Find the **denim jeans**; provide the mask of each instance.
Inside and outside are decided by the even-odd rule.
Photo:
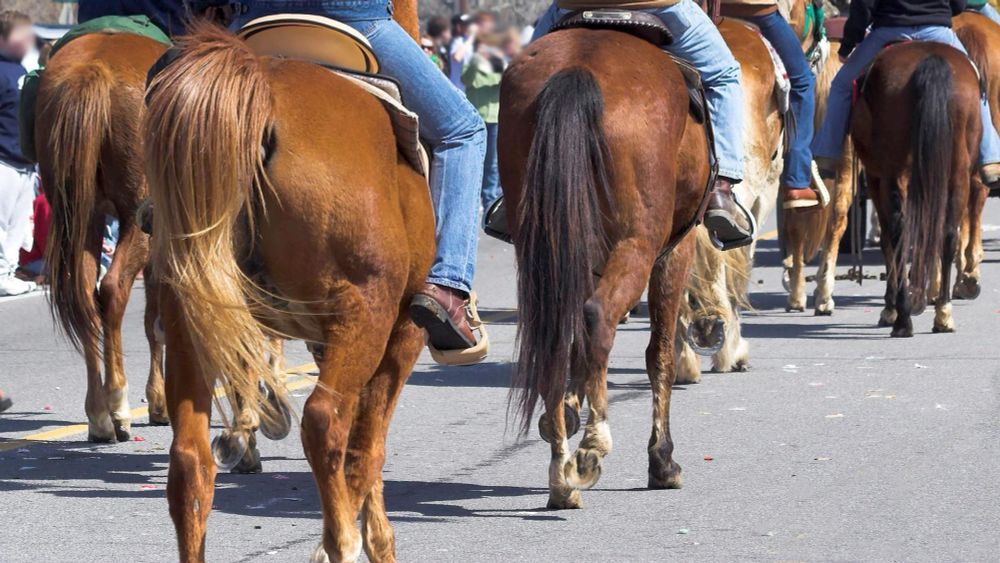
[[[288,12],[318,14],[343,21],[367,36],[381,65],[381,72],[397,80],[408,107],[420,116],[420,135],[432,148],[430,186],[436,221],[437,252],[427,282],[466,292],[470,291],[475,272],[478,237],[479,200],[486,149],[486,131],[482,118],[462,93],[457,90],[410,36],[391,17],[391,8],[386,0],[361,0],[291,1],[269,0],[251,2],[248,11],[238,20],[237,25],[260,15]],[[366,12],[371,15],[360,18]]]
[[[776,10],[768,15],[745,18],[760,28],[762,34],[772,45],[785,65],[791,83],[790,100],[791,110],[794,116],[794,134],[790,141],[784,161],[782,185],[792,188],[805,188],[811,184],[811,171],[812,153],[810,146],[813,137],[815,108],[815,77],[804,54],[799,39],[788,23]]]
[[[706,94],[716,139],[716,147],[720,176],[742,181],[744,152],[743,136],[744,120],[744,100],[740,80],[740,67],[718,30],[711,20],[693,0],[682,0],[676,5],[642,10],[659,17],[669,29],[675,41],[665,48],[669,52],[692,63],[698,68],[706,89]],[[543,36],[567,11],[559,10],[554,3],[537,23],[533,40]]]
[[[487,141],[487,145],[484,166],[484,174],[481,195],[481,205],[485,213],[502,195],[499,178],[497,145],[498,127],[497,123],[486,123]]]
[[[843,153],[844,144],[848,130],[854,81],[889,42],[901,40],[929,41],[947,44],[965,53],[965,50],[952,29],[941,26],[919,27],[882,27],[873,29],[863,41],[857,46],[832,82],[828,102],[827,114],[813,141],[812,148],[815,155],[838,160]],[[979,164],[988,164],[1000,162],[1000,138],[992,122],[989,106],[985,98],[981,98],[980,109],[983,131],[980,147]]]
[[[1000,13],[991,4],[987,3],[981,7],[978,12],[982,15],[987,17],[996,23],[1000,25]]]

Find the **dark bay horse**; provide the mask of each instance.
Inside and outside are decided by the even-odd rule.
[[[851,120],[851,135],[869,178],[869,188],[882,228],[882,246],[887,266],[886,306],[880,317],[880,326],[893,326],[892,336],[907,337],[913,334],[911,312],[921,312],[929,298],[935,303],[934,332],[953,332],[950,275],[958,247],[959,226],[967,210],[982,127],[978,115],[980,88],[977,73],[965,55],[951,47],[935,43],[913,42],[889,47],[879,55],[871,69]],[[940,287],[936,295],[928,295],[932,286]]]
[[[54,212],[45,258],[51,274],[50,300],[54,316],[85,357],[88,386],[85,406],[91,442],[124,441],[130,439],[131,418],[122,349],[122,321],[135,278],[147,263],[148,239],[137,226],[134,213],[147,192],[142,163],[141,122],[146,71],[167,47],[152,39],[131,34],[96,33],[77,38],[60,49],[49,62],[39,85],[35,136],[43,187]],[[151,424],[167,424],[162,372],[162,349],[154,334],[157,301],[155,280],[150,276],[144,278],[147,292],[145,326],[152,358],[146,390]],[[98,276],[106,214],[120,219],[120,237],[110,267],[98,286]]]
[[[318,347],[319,383],[306,402],[301,420],[302,442],[320,493],[324,531],[313,560],[355,561],[363,548],[372,561],[394,561],[394,538],[384,507],[381,473],[387,429],[399,394],[423,346],[423,335],[406,314],[411,298],[423,285],[434,255],[434,220],[427,183],[400,155],[389,116],[378,100],[347,79],[307,62],[256,56],[242,42],[223,30],[201,25],[179,43],[181,56],[153,79],[144,128],[147,175],[155,207],[152,262],[162,282],[161,310],[166,337],[166,395],[174,437],[170,453],[167,495],[183,561],[204,561],[207,517],[211,511],[216,467],[208,444],[214,385],[223,384],[228,402],[238,395],[266,417],[280,416],[262,400],[254,373],[277,385],[264,362],[266,334],[279,333],[309,341]]]
[[[538,426],[551,447],[549,507],[580,508],[580,490],[593,486],[600,476],[602,459],[612,450],[606,399],[608,362],[618,322],[636,304],[648,284],[652,334],[647,353],[647,369],[653,392],[653,421],[649,447],[649,487],[680,488],[680,468],[672,459],[673,445],[669,425],[671,388],[675,379],[675,334],[679,305],[693,257],[694,237],[684,235],[698,209],[709,175],[706,133],[690,114],[684,81],[674,62],[649,42],[612,30],[574,29],[554,32],[532,43],[509,67],[502,83],[499,140],[501,176],[514,236],[518,268],[519,338],[512,397],[526,430],[539,397],[546,409]],[[584,397],[590,405],[585,434],[577,452],[569,449],[568,438],[576,431]]]

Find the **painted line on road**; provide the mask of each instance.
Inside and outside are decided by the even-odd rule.
[[[88,430],[88,425],[84,423],[64,426],[6,442],[0,442],[0,452],[9,451],[15,449],[22,448],[42,442],[54,441],[71,436],[84,433]],[[288,369],[284,372],[286,376],[296,376],[296,379],[286,383],[286,389],[291,391],[310,386],[314,383],[314,379],[309,377],[310,373],[319,369],[315,363],[308,363]],[[148,406],[133,408],[129,413],[133,419],[148,416]],[[220,398],[225,396],[221,389],[216,389],[216,396]]]

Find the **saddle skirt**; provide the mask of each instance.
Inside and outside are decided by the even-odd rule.
[[[420,141],[418,116],[404,105],[398,84],[391,78],[379,74],[379,62],[366,37],[346,24],[321,16],[298,14],[276,14],[251,20],[240,29],[238,36],[256,53],[263,56],[300,60],[316,64],[350,81],[380,101],[390,118],[399,149],[410,165],[427,179],[429,175],[429,157]]]

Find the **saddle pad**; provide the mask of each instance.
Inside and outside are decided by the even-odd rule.
[[[673,43],[673,37],[663,21],[657,16],[646,12],[624,9],[602,9],[594,10],[575,11],[568,14],[556,23],[551,31],[574,28],[605,29],[618,31],[630,34],[647,41],[659,47],[663,47]]]
[[[419,120],[417,115],[403,105],[401,96],[396,83],[389,79],[367,74],[360,74],[327,67],[332,72],[347,79],[378,99],[386,110],[389,115],[395,134],[398,148],[411,166],[425,178],[429,178],[429,157],[420,140],[419,131]]]
[[[379,63],[366,37],[348,25],[326,17],[303,14],[275,14],[254,19],[243,26],[237,34],[257,55],[292,58],[345,69],[373,74],[379,72]]]
[[[759,27],[751,22],[737,18],[729,18],[740,23],[755,32],[759,37],[767,49],[771,58],[775,73],[775,93],[779,109],[784,114],[790,110],[790,97],[791,83],[785,66],[776,50],[773,46],[761,32]]]

